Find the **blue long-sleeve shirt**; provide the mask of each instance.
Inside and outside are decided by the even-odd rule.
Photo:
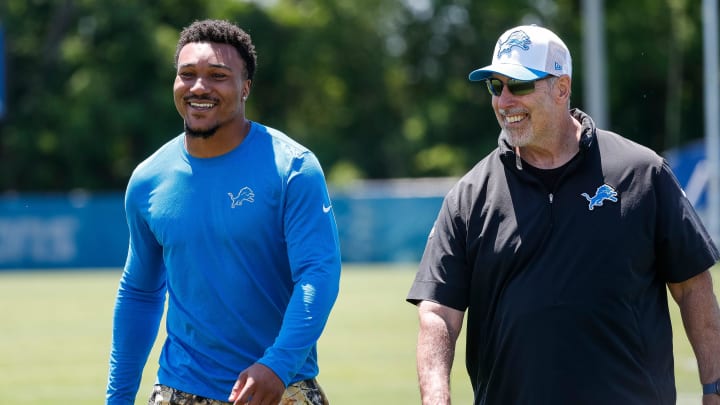
[[[181,135],[170,141],[135,169],[128,184],[125,204],[130,236],[128,256],[117,294],[107,396],[107,404],[133,404],[138,389],[142,372],[157,334],[167,295],[167,337],[161,352],[157,383],[213,399],[226,400],[239,373],[255,362],[262,363],[274,371],[286,385],[316,376],[318,372],[316,345],[338,293],[340,270],[340,252],[336,226],[322,169],[315,156],[308,150],[280,132],[254,122],[248,136],[237,148],[219,157],[201,159],[188,155]]]

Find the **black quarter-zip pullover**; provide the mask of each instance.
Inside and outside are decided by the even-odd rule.
[[[446,196],[427,243],[420,267],[407,299],[413,304],[426,299],[467,312],[467,367],[475,393],[475,404],[674,404],[676,399],[673,364],[672,337],[665,283],[684,281],[711,267],[720,256],[664,159],[649,149],[613,133],[597,129],[589,116],[575,109],[571,115],[583,125],[579,151],[550,190],[521,162],[502,136],[498,147],[466,174]]]

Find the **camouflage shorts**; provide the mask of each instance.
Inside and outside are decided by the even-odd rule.
[[[287,387],[283,395],[279,405],[330,405],[323,391],[315,379],[308,379],[292,384]],[[163,385],[154,385],[153,391],[148,401],[148,405],[231,405],[231,403],[203,397],[185,392]]]

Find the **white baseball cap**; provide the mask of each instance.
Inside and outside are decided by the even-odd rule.
[[[495,73],[519,80],[534,80],[542,78],[548,75],[558,76],[567,75],[572,76],[572,65],[570,52],[562,40],[550,30],[536,25],[525,25],[510,29],[501,35],[495,47],[491,65],[472,71],[469,75],[469,81],[481,81],[487,79]]]

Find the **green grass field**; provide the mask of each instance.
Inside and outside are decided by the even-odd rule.
[[[107,371],[107,361],[111,336],[111,320],[114,297],[120,270],[0,272],[0,404],[98,404],[103,402]],[[347,265],[344,269],[340,295],[325,332],[319,343],[320,381],[334,405],[372,404],[418,404],[419,400],[415,373],[414,352],[417,329],[416,310],[403,301],[414,275],[414,266],[367,266]],[[675,334],[676,374],[680,403],[700,403],[697,369],[691,349],[685,338],[675,305],[671,304]],[[455,404],[471,404],[471,391],[464,370],[464,337],[460,338],[452,380],[453,398]],[[145,404],[154,378],[158,352],[157,345],[147,366],[136,404]],[[715,276],[716,288],[720,292],[719,276]]]

